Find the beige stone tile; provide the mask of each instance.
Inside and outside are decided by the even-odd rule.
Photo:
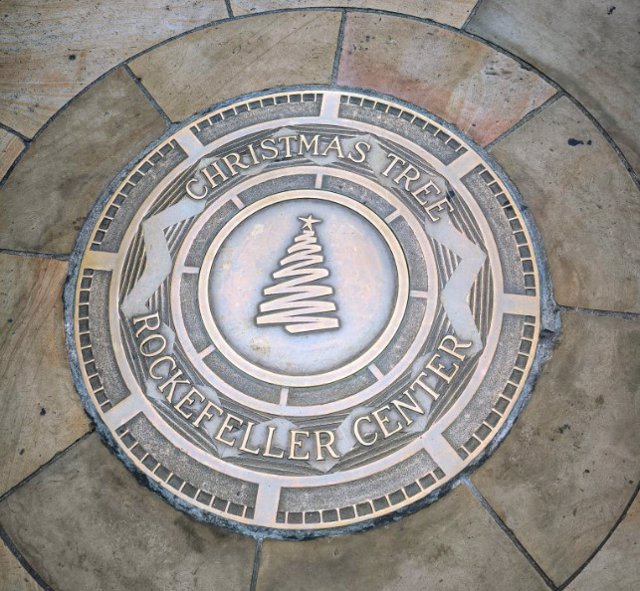
[[[640,251],[637,246],[640,233],[640,193],[613,150],[591,122],[565,97],[544,110],[496,145],[491,151],[517,185],[533,215],[542,236],[550,266],[556,299],[560,304],[618,311],[640,312]]]
[[[462,26],[476,3],[476,0],[458,0],[454,2],[446,0],[438,0],[426,2],[422,0],[351,0],[347,2],[343,0],[231,0],[231,4],[234,15],[254,14],[262,11],[282,9],[317,7],[334,7],[363,8],[383,10],[424,18],[428,18],[442,23],[458,27]]]
[[[255,543],[252,539],[195,521],[174,509],[156,494],[143,487],[93,434],[75,446],[0,504],[0,520],[16,545],[36,571],[55,589],[67,591],[120,591],[124,589],[150,591],[247,590],[251,580]]]
[[[640,55],[640,14],[636,0],[624,0],[613,2],[590,0],[557,3],[553,0],[483,0],[467,30],[506,48],[534,65],[578,98],[609,132],[618,143],[636,169],[640,171],[640,138],[637,131],[640,126],[640,111],[638,107]]]
[[[567,591],[600,591],[604,590],[635,591],[640,588],[640,570],[638,562],[640,555],[640,497],[637,497],[626,516],[600,551],[574,581],[567,587]]]
[[[0,179],[2,179],[24,147],[23,141],[15,135],[8,132],[3,129],[0,129]]]
[[[40,587],[14,556],[4,543],[0,539],[0,591],[40,591]]]
[[[117,70],[86,92],[56,118],[29,148],[0,191],[0,248],[57,253],[70,253],[85,216],[100,194],[124,166],[141,150],[166,130],[164,121],[126,72]]]
[[[616,522],[636,487],[640,476],[640,433],[638,429],[637,410],[640,401],[638,352],[640,345],[640,322],[575,312],[563,313],[563,330],[559,344],[537,383],[531,400],[511,432],[497,451],[472,477],[473,482],[546,573],[559,585],[582,565],[595,550]]]
[[[263,546],[257,585],[257,591],[298,591],[305,588],[317,591],[343,589],[354,591],[417,591],[425,589],[451,590],[472,589],[479,591],[531,591],[547,589],[541,578],[465,487],[461,486],[433,505],[392,525],[356,535],[327,538],[304,542],[288,542],[266,541]]]
[[[4,0],[0,13],[0,121],[30,137],[63,105],[88,84],[125,59],[161,41],[211,21],[228,17],[224,0],[169,2],[165,0],[146,0],[142,3],[129,0],[98,0],[91,2],[79,2],[68,0],[44,3],[33,0]]]
[[[520,67],[518,63],[483,44],[454,32],[430,25],[398,17],[354,13],[348,15],[338,77],[339,83],[350,86],[371,88],[393,95],[422,107],[450,122],[481,144],[487,144],[511,127],[532,109],[540,105],[553,95],[555,90],[535,74]]]
[[[21,481],[88,431],[90,426],[74,387],[67,359],[64,338],[62,291],[67,272],[66,262],[5,255],[0,255],[0,409],[0,495]]]
[[[340,12],[294,12],[260,16],[229,22],[191,34],[153,50],[132,62],[132,69],[173,121],[180,120],[213,104],[248,92],[279,86],[312,83],[326,83],[330,81],[335,54],[340,18]]]

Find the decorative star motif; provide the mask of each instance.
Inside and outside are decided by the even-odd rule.
[[[307,218],[299,217],[298,219],[303,222],[303,230],[313,230],[313,224],[319,223],[322,221],[318,219],[314,219],[312,215],[310,213]]]

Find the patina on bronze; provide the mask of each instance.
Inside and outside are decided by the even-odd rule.
[[[540,330],[540,275],[529,231],[509,185],[481,151],[435,118],[393,101],[349,91],[305,89],[254,96],[214,111],[185,126],[145,155],[96,209],[85,230],[70,284],[73,355],[85,404],[126,462],[178,506],[204,518],[290,536],[366,524],[432,499],[482,454],[513,415],[533,364]]]

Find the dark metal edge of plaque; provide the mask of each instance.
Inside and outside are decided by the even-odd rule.
[[[561,321],[558,307],[554,299],[548,263],[541,237],[533,218],[516,187],[502,167],[489,152],[453,125],[424,109],[394,96],[365,88],[348,86],[307,84],[275,87],[244,94],[212,105],[188,118],[173,124],[158,138],[138,152],[103,191],[90,210],[77,237],[68,262],[69,268],[63,292],[65,340],[72,376],[83,407],[108,449],[121,461],[140,483],[161,496],[174,507],[201,521],[258,539],[301,540],[357,533],[394,522],[431,504],[465,481],[471,473],[485,462],[505,438],[527,404],[544,364],[549,360],[561,329]],[[410,504],[381,516],[334,528],[316,529],[281,529],[247,525],[201,510],[187,503],[152,479],[135,465],[125,453],[101,418],[89,395],[81,374],[78,353],[75,346],[74,315],[77,281],[82,259],[92,233],[106,203],[120,184],[154,148],[160,145],[177,132],[207,114],[230,105],[270,93],[296,91],[336,91],[353,92],[390,101],[428,117],[463,140],[485,160],[516,202],[526,226],[536,259],[539,276],[540,330],[534,359],[519,396],[506,420],[480,454],[455,476],[428,495]]]

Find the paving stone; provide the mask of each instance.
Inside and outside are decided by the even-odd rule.
[[[46,3],[31,1],[10,0],[3,3],[0,24],[3,33],[0,43],[0,121],[28,136],[32,136],[55,112],[87,85],[125,59],[161,41],[211,21],[224,18],[228,15],[224,0],[173,2],[165,0],[147,0],[143,3],[127,0],[98,0],[84,3],[71,0],[61,0]]]
[[[0,248],[57,253],[69,253],[86,214],[99,195],[127,163],[150,142],[163,133],[165,126],[164,121],[128,74],[122,70],[118,70],[97,84],[75,101],[55,119],[31,146],[0,191]]]
[[[24,144],[20,138],[15,135],[8,132],[3,129],[0,129],[0,180],[2,179],[20,153],[24,147]]]
[[[229,22],[188,35],[160,47],[130,63],[133,70],[172,120],[180,120],[215,103],[246,93],[277,86],[313,83],[326,83],[330,81],[336,48],[340,17],[340,12],[313,11],[262,15],[252,18]]]
[[[481,591],[531,591],[547,589],[541,578],[465,487],[460,486],[435,504],[392,525],[362,534],[300,542],[266,541],[263,546],[257,585],[257,591],[297,591],[304,588],[316,591],[342,589],[376,591],[416,591],[424,589],[456,590],[471,588]]]
[[[537,383],[532,399],[509,435],[497,451],[472,477],[473,482],[546,573],[558,584],[562,583],[588,559],[614,525],[633,493],[640,477],[640,434],[637,423],[637,407],[640,400],[638,350],[640,343],[640,322],[576,312],[563,313],[563,330],[560,343]]]
[[[0,495],[17,484],[88,431],[91,427],[75,391],[68,364],[64,340],[62,301],[62,291],[67,272],[66,262],[5,255],[0,255],[0,409]]]
[[[40,591],[40,587],[30,575],[22,566],[4,543],[0,542],[0,591]]]
[[[637,1],[629,0],[610,2],[587,0],[580,2],[545,0],[483,0],[466,29],[511,51],[534,65],[578,98],[611,134],[636,168],[640,171],[640,139],[636,131],[640,125],[640,111],[637,98],[640,91],[640,38],[638,34],[640,19]]]
[[[591,122],[565,97],[544,110],[497,144],[491,151],[515,182],[532,212],[543,239],[549,261],[556,299],[560,304],[618,311],[640,312],[640,251],[637,247],[637,238],[640,234],[640,193],[613,150]]]
[[[252,539],[195,521],[172,508],[157,495],[141,485],[93,434],[75,446],[0,504],[0,518],[6,531],[31,565],[53,588],[68,591],[140,589],[147,591],[247,590],[250,584],[255,544]]]
[[[438,0],[427,2],[420,0],[351,0],[347,3],[342,0],[231,0],[231,4],[234,15],[252,14],[264,11],[282,9],[316,7],[334,7],[363,8],[383,10],[424,18],[428,18],[443,23],[458,27],[463,26],[477,0],[459,0],[455,2],[449,2],[445,0]]]
[[[487,144],[511,127],[531,110],[542,104],[554,94],[555,90],[535,74],[522,68],[518,63],[483,44],[449,30],[399,17],[355,13],[348,15],[338,78],[340,84],[358,87],[369,87],[401,98],[423,107],[453,124],[481,144]]]
[[[640,588],[640,568],[638,568],[638,559],[640,555],[640,497],[636,497],[626,516],[616,529],[605,545],[575,580],[568,586],[567,591],[600,591],[604,590],[635,591]]]

